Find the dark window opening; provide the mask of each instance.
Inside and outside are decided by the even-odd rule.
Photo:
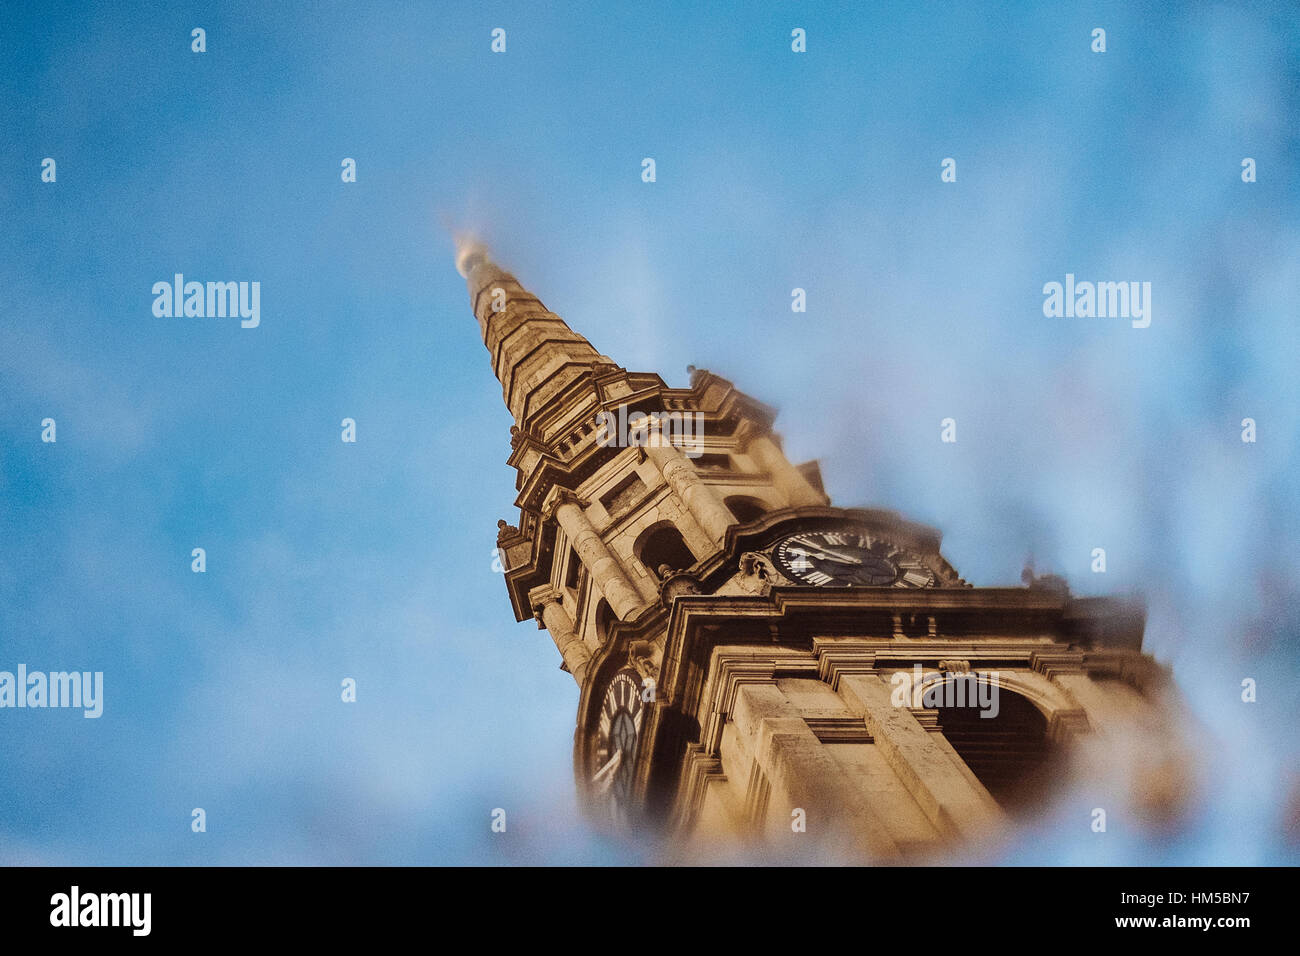
[[[768,509],[762,502],[754,498],[745,496],[733,496],[725,499],[725,504],[739,523],[744,524],[756,520],[766,513]]]
[[[645,567],[662,579],[667,574],[661,569],[666,565],[669,570],[673,571],[685,569],[695,564],[696,559],[686,544],[682,535],[671,523],[664,522],[653,526],[641,534],[634,547],[634,552]]]
[[[612,626],[616,623],[617,619],[607,601],[602,598],[597,605],[595,616],[595,625],[597,637],[601,645],[605,644],[610,638]]]
[[[564,587],[574,590],[578,589],[582,566],[581,561],[576,551],[571,548],[569,552],[568,562],[565,570]]]
[[[709,453],[700,455],[692,459],[697,469],[704,470],[732,470],[731,456],[724,453]]]

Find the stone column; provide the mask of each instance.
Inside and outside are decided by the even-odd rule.
[[[642,607],[644,603],[616,557],[610,552],[572,493],[561,493],[554,501],[554,517],[565,532],[596,586],[617,616],[624,621]]]
[[[658,469],[671,489],[715,545],[721,545],[728,527],[735,523],[735,518],[711,489],[702,480],[688,458],[678,449],[660,438],[660,444],[653,441],[645,447],[646,456]]]
[[[753,433],[744,449],[760,468],[771,475],[774,484],[785,496],[791,506],[826,506],[830,500],[814,488],[797,468],[791,464],[770,435]]]
[[[552,587],[537,588],[530,596],[534,604],[533,611],[541,626],[549,632],[571,674],[581,688],[584,682],[591,658],[591,653],[575,631],[573,621],[560,602],[560,596]]]

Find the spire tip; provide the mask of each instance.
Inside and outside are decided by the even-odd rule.
[[[489,260],[487,248],[481,241],[471,235],[461,234],[456,237],[456,268],[461,276],[467,278],[472,270],[480,264]]]

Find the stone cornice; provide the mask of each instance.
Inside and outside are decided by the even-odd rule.
[[[710,623],[727,624],[734,633],[725,643],[759,642],[738,640],[733,625],[749,620],[753,635],[769,631],[768,624],[785,634],[784,646],[805,640],[811,645],[814,637],[801,638],[799,625],[829,636],[835,629],[855,638],[870,638],[871,618],[864,618],[864,612],[879,611],[878,621],[898,611],[961,612],[974,619],[967,626],[977,626],[981,617],[995,621],[1000,631],[1010,620],[1029,635],[1042,634],[1046,640],[1063,606],[1062,596],[1019,588],[975,589],[835,589],[774,587],[767,596],[680,595],[672,601],[661,691],[676,703],[679,687],[681,655],[686,653],[686,641]],[[945,657],[970,654],[976,647],[987,648],[1001,644],[1026,652],[1025,637],[1007,635],[1005,641],[981,639],[976,643],[964,636],[946,640],[941,636],[931,643]],[[921,650],[928,642],[918,639],[895,639],[883,628],[874,638],[891,651]]]
[[[840,678],[846,674],[876,674],[876,652],[851,645],[847,647],[841,645],[831,644],[814,639],[814,652],[818,662],[818,677],[834,690],[838,690]]]

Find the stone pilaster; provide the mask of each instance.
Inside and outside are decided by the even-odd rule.
[[[880,862],[900,859],[900,850],[864,793],[857,789],[808,725],[797,708],[788,701],[774,683],[745,683],[738,688],[731,719],[762,771],[764,782],[783,798],[780,803],[767,805],[769,825],[785,830],[795,809],[804,811],[809,832]]]
[[[935,827],[948,836],[969,839],[987,835],[989,829],[1002,822],[1003,814],[987,790],[970,775],[962,772],[950,747],[946,747],[925,729],[907,707],[892,706],[891,687],[877,675],[846,672],[838,677],[838,693],[850,710],[861,716],[883,757]]]

